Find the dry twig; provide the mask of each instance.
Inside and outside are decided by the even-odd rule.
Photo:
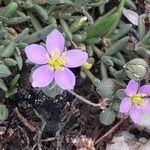
[[[26,139],[26,143],[27,143],[25,148],[23,149],[29,149],[30,142],[29,138],[27,134],[21,126],[18,126],[18,127],[23,133]]]
[[[45,119],[44,119],[42,115],[41,115],[34,109],[35,114],[39,117],[42,122],[41,128],[40,129],[35,136],[34,139],[37,139],[37,142],[33,145],[32,150],[34,150],[37,146],[39,150],[42,150],[42,144],[40,143],[44,142],[48,142],[56,140],[55,139],[55,137],[52,137],[45,139],[42,140],[42,137],[43,131],[47,123]]]
[[[115,130],[128,118],[126,117],[122,119],[115,125],[107,132],[96,141],[95,144],[96,145],[101,142],[108,136],[114,132],[115,132]]]
[[[58,127],[58,129],[55,135],[57,142],[56,150],[62,150],[62,144],[63,136],[61,135],[64,128],[68,122],[69,122],[72,115],[77,113],[77,111],[74,105],[75,101],[76,103],[76,98],[75,98],[72,103],[71,105],[68,103],[66,104],[63,110],[63,114],[62,114],[60,123]]]
[[[42,150],[41,144],[42,136],[43,131],[46,125],[46,120],[41,116],[43,115],[41,115],[34,109],[35,114],[41,119],[42,123],[42,125],[40,129],[37,133],[34,138],[35,140],[37,137],[37,142],[35,143],[32,149],[33,150],[34,150],[37,146],[39,150]]]
[[[42,138],[41,142],[48,142],[53,141],[57,138],[53,137],[49,137],[51,138],[43,139]]]
[[[37,132],[38,130],[38,128],[33,126],[34,125],[30,125],[32,124],[23,116],[22,115],[19,111],[17,107],[16,106],[15,110],[14,110],[16,114],[22,123],[32,132]]]

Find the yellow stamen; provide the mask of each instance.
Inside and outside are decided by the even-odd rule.
[[[55,58],[50,58],[48,62],[48,64],[49,64],[51,69],[54,70],[62,69],[64,64],[65,63],[61,61],[60,58],[61,57],[53,57]]]
[[[51,56],[53,57],[49,58],[48,62],[50,69],[55,70],[59,70],[59,69],[63,70],[64,69],[64,65],[68,60],[66,56],[65,58],[65,56],[62,52],[61,56],[59,52],[58,54],[59,50],[60,49],[56,49],[56,52],[54,49],[51,54]]]
[[[132,106],[133,105],[139,105],[144,102],[142,95],[143,94],[135,94],[135,95],[131,97]]]

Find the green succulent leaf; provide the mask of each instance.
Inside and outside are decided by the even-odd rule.
[[[114,9],[109,12],[104,16],[98,19],[94,24],[90,26],[86,29],[88,39],[89,38],[98,37],[109,36],[116,28],[119,22],[122,12],[122,11],[124,4],[124,0],[121,0],[120,4],[117,9]]]
[[[15,66],[17,64],[16,60],[15,60],[11,58],[6,58],[3,60],[6,65],[9,66]]]
[[[42,91],[48,96],[52,98],[54,98],[58,95],[63,93],[63,91],[60,87],[59,88],[55,82],[51,83],[49,86],[42,88]]]
[[[13,2],[11,3],[5,7],[5,8],[0,15],[2,15],[4,17],[9,17],[13,14],[14,14],[18,7],[17,3]]]
[[[57,4],[71,4],[72,6],[73,2],[70,0],[46,0],[47,2],[48,3],[52,5]]]
[[[114,122],[116,117],[116,113],[112,110],[111,109],[107,109],[103,111],[99,114],[101,115],[99,117],[101,123],[105,125],[110,125]]]
[[[113,55],[120,51],[121,49],[122,51],[122,48],[126,45],[129,40],[129,36],[125,36],[127,37],[124,37],[119,40],[113,44],[109,46],[111,47],[107,48],[106,49],[106,55]]]
[[[8,110],[5,105],[1,104],[0,105],[0,124],[4,122],[8,117]]]
[[[120,89],[116,91],[116,96],[120,99],[122,99],[126,97],[125,90],[124,89]]]
[[[7,46],[6,46],[2,54],[1,53],[1,57],[9,57],[13,54],[15,46],[15,44],[16,43],[12,42]]]
[[[11,75],[11,73],[9,69],[6,65],[2,64],[0,64],[0,77],[7,77]]]
[[[23,64],[23,62],[20,50],[17,46],[16,48],[16,52],[14,54],[16,60],[18,65],[19,70],[22,70]]]
[[[119,111],[120,101],[120,100],[115,98],[112,103],[110,107],[112,107],[110,108],[117,112]]]
[[[9,90],[5,92],[5,98],[8,98],[12,96],[17,93],[17,88],[12,89],[14,90]]]
[[[44,39],[45,37],[46,39],[46,36],[57,26],[53,24],[51,25],[50,25],[42,29],[41,30],[31,34],[25,37],[23,40],[24,43],[28,43],[29,44],[38,42]]]
[[[125,0],[125,5],[130,8],[136,10],[136,6],[134,2],[131,0]]]
[[[10,85],[10,89],[11,89],[15,88],[16,84],[17,84],[19,79],[20,79],[20,74],[18,74],[11,80]]]
[[[113,96],[116,89],[116,84],[112,79],[108,78],[105,79],[104,77],[104,79],[100,81],[100,82],[95,85],[96,86],[96,90],[99,95],[104,98],[109,98]]]
[[[8,89],[3,80],[3,79],[0,78],[0,87],[3,91],[7,91]]]

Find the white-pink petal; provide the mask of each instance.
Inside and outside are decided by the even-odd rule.
[[[132,106],[130,110],[130,116],[132,120],[134,123],[138,123],[140,120],[142,115],[142,111],[136,106]]]
[[[131,99],[127,97],[125,97],[121,102],[119,109],[120,112],[125,113],[126,113],[130,110],[131,106]]]
[[[55,29],[47,36],[46,45],[47,51],[48,51],[50,55],[54,55],[53,54],[56,50],[56,54],[57,53],[61,54],[63,51],[65,47],[65,40],[62,34],[63,33],[61,33],[56,29]]]
[[[71,71],[67,68],[62,69],[64,70],[56,70],[55,73],[55,81],[57,85],[61,88],[65,90],[73,90],[75,85],[75,75],[71,72],[73,71]]]
[[[127,86],[126,87],[125,91],[126,95],[130,97],[136,94],[138,90],[138,86],[139,86],[138,82],[134,81],[135,80],[130,80]]]
[[[25,49],[25,52],[27,56],[28,59],[32,62],[36,64],[46,64],[48,61],[49,54],[48,53],[44,47],[40,45],[36,44],[30,44],[32,45],[28,45]]]
[[[144,98],[143,97],[144,101],[141,106],[141,110],[144,112],[150,112],[150,98]]]
[[[138,93],[143,94],[145,94],[145,97],[150,96],[150,85],[144,85],[142,86],[141,86],[138,92]]]
[[[32,86],[35,87],[45,87],[49,85],[52,81],[54,77],[54,71],[51,70],[48,65],[44,65],[40,67],[35,70],[32,75]]]
[[[88,56],[87,52],[84,52],[80,50],[76,49],[71,49],[73,50],[70,50],[64,53],[67,61],[66,62],[64,65],[67,67],[71,68],[78,67],[82,65],[87,61],[88,57]]]

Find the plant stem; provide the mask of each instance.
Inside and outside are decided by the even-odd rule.
[[[100,80],[93,75],[89,70],[85,69],[83,69],[83,71],[86,75],[92,82],[95,87],[99,81],[100,83]]]
[[[97,104],[90,101],[77,94],[73,91],[72,90],[68,90],[68,92],[75,96],[75,97],[79,99],[87,104],[88,104],[95,107],[101,107],[102,105],[102,103],[99,103]]]

